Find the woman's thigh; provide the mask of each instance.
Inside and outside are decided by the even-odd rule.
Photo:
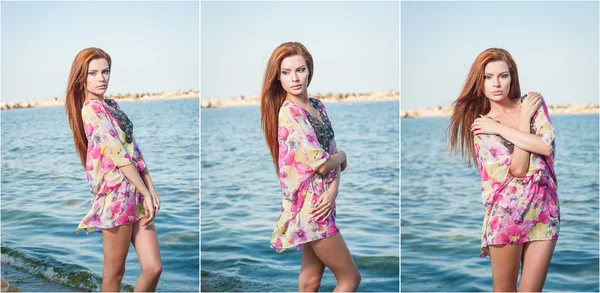
[[[354,279],[359,276],[358,270],[353,260],[349,250],[340,232],[334,236],[316,241],[310,244],[312,249],[321,262],[329,268],[338,280],[348,278]]]
[[[132,229],[132,225],[130,224],[102,230],[104,261],[104,267],[105,273],[114,273],[120,271],[124,271],[125,263],[131,241]]]
[[[135,248],[142,270],[145,268],[161,266],[161,260],[158,240],[154,222],[147,227],[143,227],[144,219],[143,219],[133,223],[133,230],[131,240]]]
[[[515,245],[510,245],[489,245],[489,252],[491,261],[493,284],[494,291],[516,291],[516,282],[517,282],[523,248],[523,244]]]
[[[519,291],[528,292],[540,292],[542,289],[547,275],[551,260],[556,244],[556,240],[549,240],[545,241],[534,241],[525,243],[523,250],[523,267],[521,275],[521,279],[519,285]]]

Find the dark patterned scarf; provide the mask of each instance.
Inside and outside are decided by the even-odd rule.
[[[107,108],[112,117],[116,119],[120,128],[126,135],[126,142],[130,144],[133,142],[133,125],[128,117],[117,105],[112,99],[105,99],[107,106]]]
[[[329,153],[330,144],[334,137],[334,132],[330,121],[327,116],[323,113],[322,109],[319,104],[318,100],[310,97],[310,101],[312,105],[320,114],[321,120],[316,117],[312,116],[309,112],[305,110],[309,118],[311,125],[315,131],[318,140],[324,150]]]

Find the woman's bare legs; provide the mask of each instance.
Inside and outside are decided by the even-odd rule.
[[[523,264],[519,286],[519,292],[541,292],[543,288],[550,264],[551,260],[556,244],[556,240],[550,240],[548,241],[537,241],[529,242],[524,244],[522,260],[523,258]]]
[[[146,222],[145,218],[134,223],[131,240],[136,250],[140,264],[142,272],[136,284],[134,291],[137,292],[154,292],[157,286],[162,270],[162,264],[160,255],[159,246],[154,223],[150,224],[147,228],[142,225]]]
[[[125,270],[125,263],[129,248],[132,232],[132,225],[126,225],[102,230],[104,261],[103,271],[102,288],[102,292],[120,292],[120,286]]]
[[[311,249],[321,262],[330,269],[336,278],[337,282],[334,292],[355,292],[360,284],[361,276],[352,258],[348,248],[343,239],[341,233],[336,234],[338,235],[312,242],[307,243],[304,245],[304,249],[308,248]],[[304,256],[303,258],[303,265],[304,263]]]
[[[301,292],[317,292],[319,289],[322,277],[324,272],[325,266],[317,256],[310,245],[305,244],[303,247],[302,258],[302,263],[298,281],[298,290]]]
[[[489,252],[491,261],[493,284],[493,292],[516,292],[517,290],[516,286],[521,260],[523,249],[523,244],[517,245],[489,245]]]

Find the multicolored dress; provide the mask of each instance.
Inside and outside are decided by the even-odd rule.
[[[104,229],[133,223],[144,217],[143,196],[118,168],[134,163],[140,175],[147,165],[141,158],[141,153],[133,135],[133,125],[115,101],[111,99],[105,99],[106,104],[99,100],[91,99],[84,103],[81,114],[84,128],[88,143],[86,162],[86,172],[92,195],[91,209],[79,224],[76,234],[83,230],[87,233],[94,232],[99,232]]]
[[[481,257],[489,257],[489,245],[510,244],[521,244],[532,241],[543,240],[558,240],[560,216],[557,189],[557,180],[554,168],[554,152],[549,156],[545,156],[534,153],[530,154],[529,168],[525,176],[521,178],[514,177],[509,172],[514,145],[499,135],[476,135],[474,139],[475,153],[477,157],[477,164],[482,180],[482,199],[486,212],[483,223],[481,242]],[[532,119],[530,133],[537,135],[550,147],[555,151],[554,130],[549,117],[546,104],[542,98],[541,106]]]
[[[304,243],[336,235],[339,231],[335,223],[335,205],[329,217],[321,220],[312,220],[310,213],[322,193],[328,189],[336,176],[335,169],[320,175],[314,171],[337,151],[333,130],[324,106],[318,99],[310,98],[311,105],[319,112],[322,122],[295,103],[286,100],[280,109],[278,121],[279,157],[279,175],[280,183],[283,193],[281,213],[273,233],[270,239],[271,247],[280,252],[295,246],[301,251]]]

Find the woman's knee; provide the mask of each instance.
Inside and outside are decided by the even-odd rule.
[[[343,291],[352,291],[352,292],[357,290],[360,284],[362,278],[360,273],[358,271],[354,271],[356,272],[347,275],[342,278],[339,279],[338,282],[337,288],[342,290]]]
[[[121,265],[123,266],[112,266],[108,268],[107,269],[106,265],[103,271],[103,278],[110,280],[117,281],[120,283],[125,273],[125,265]]]
[[[142,267],[142,273],[147,276],[151,278],[159,278],[162,272],[162,264],[159,260],[159,262],[148,265]]]
[[[301,275],[299,279],[298,285],[299,287],[299,291],[304,292],[315,292],[319,290],[322,276],[312,275],[311,276],[305,275]]]
[[[357,269],[351,278],[350,277],[350,281],[357,289],[362,279],[362,277],[359,271]]]

